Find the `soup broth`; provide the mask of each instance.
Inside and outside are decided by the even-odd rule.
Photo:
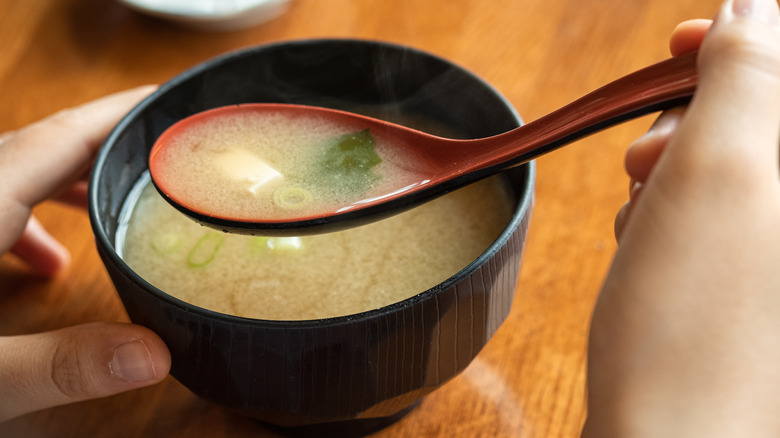
[[[120,253],[128,265],[145,280],[168,294],[195,305],[223,313],[245,317],[275,320],[303,320],[347,315],[378,308],[409,298],[442,282],[462,269],[481,254],[498,236],[510,220],[513,206],[505,181],[499,177],[490,178],[466,187],[399,215],[368,225],[334,233],[301,237],[266,237],[226,234],[199,225],[169,205],[155,190],[146,177],[137,183],[140,195],[124,208],[130,212],[124,239],[118,243]]]
[[[249,105],[217,108],[190,116],[169,128],[161,137],[153,153],[155,159],[150,161],[153,179],[175,201],[191,210],[215,217],[251,221],[275,222],[315,216],[323,212],[347,209],[365,199],[390,193],[423,180],[420,163],[360,127],[343,125],[314,115],[281,112],[259,108]]]

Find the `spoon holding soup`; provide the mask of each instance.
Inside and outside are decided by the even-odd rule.
[[[363,224],[396,214],[451,191],[511,167],[522,164],[589,134],[640,115],[681,105],[689,101],[696,88],[695,52],[661,62],[623,77],[537,120],[502,134],[487,138],[462,140],[439,137],[374,118],[327,108],[298,105],[267,103],[245,104],[216,108],[193,115],[174,124],[159,137],[150,152],[149,167],[153,183],[169,203],[199,222],[222,230],[246,234],[297,235],[334,231]]]

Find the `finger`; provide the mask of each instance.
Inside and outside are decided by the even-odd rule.
[[[696,20],[691,20],[680,23],[673,31],[670,40],[670,51],[673,56],[677,56],[694,51],[698,49],[705,35],[712,24],[712,20],[698,19]]]
[[[150,330],[137,325],[114,323],[92,323],[39,334],[0,338],[0,349],[3,353],[3,360],[0,364],[0,421],[45,408],[79,401],[107,396],[159,382],[167,375],[170,367],[170,355],[162,340]]]
[[[674,172],[703,176],[710,179],[728,177],[735,167],[740,167],[740,176],[729,183],[736,190],[744,189],[738,182],[753,184],[755,176],[765,181],[768,172],[776,180],[778,169],[778,134],[780,130],[780,69],[780,15],[776,1],[726,2],[702,43],[698,59],[699,83],[685,120],[679,126],[678,133],[669,145],[670,152],[674,149]],[[757,5],[752,9],[745,7],[751,3]]]
[[[677,127],[684,112],[684,108],[677,108],[664,112],[656,121],[647,133],[635,141],[629,148],[626,153],[625,160],[625,167],[628,174],[633,180],[640,182],[646,182],[652,170]]]
[[[4,182],[3,195],[15,200],[23,206],[31,206],[40,202],[64,186],[68,185],[87,168],[101,143],[121,117],[126,113],[140,100],[155,88],[146,86],[108,96],[76,108],[62,111],[46,119],[18,131],[6,139],[0,149],[0,172],[3,176]]]
[[[624,204],[619,210],[614,221],[614,232],[617,242],[620,242],[625,228],[630,220],[634,206],[637,204],[644,187],[644,184],[632,180],[630,187],[630,196],[629,201]]]
[[[58,194],[55,200],[66,205],[86,210],[88,204],[87,199],[88,183],[85,181],[78,181],[70,188]]]
[[[74,109],[62,111],[46,119],[15,132],[5,134],[0,139],[0,174],[3,178],[3,183],[0,187],[0,222],[4,227],[0,237],[0,253],[7,251],[23,233],[32,207],[70,184],[81,174],[85,172],[101,142],[110,130],[125,113],[143,97],[149,94],[155,87],[145,86],[106,97]]]
[[[28,264],[35,273],[49,277],[53,276],[63,269],[69,264],[70,258],[68,250],[49,234],[39,222],[34,217],[30,217],[21,238],[12,246],[11,251]]]
[[[621,207],[616,215],[614,223],[614,231],[616,239],[619,243],[625,228],[630,219],[633,208],[637,203],[644,184],[647,180],[680,121],[684,112],[685,108],[678,108],[662,113],[648,132],[633,143],[627,151],[625,159],[625,167],[628,174],[631,178],[630,189],[630,200]],[[704,37],[712,24],[712,20],[689,20],[678,25],[674,30],[670,39],[670,50],[673,56],[678,56],[698,49]]]
[[[622,235],[628,220],[628,216],[630,215],[631,205],[630,201],[624,204],[618,211],[615,218],[614,225],[614,232],[616,241],[620,243]]]

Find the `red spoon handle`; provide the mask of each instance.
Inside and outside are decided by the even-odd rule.
[[[688,102],[695,91],[698,77],[696,70],[696,51],[666,60],[620,78],[545,116],[514,130],[486,139],[465,141],[471,144],[465,148],[449,148],[450,154],[462,151],[463,156],[476,164],[466,172],[498,165],[508,167],[523,163],[575,140],[618,123],[649,113],[679,106]],[[484,159],[475,159],[474,152],[475,147],[486,152]]]

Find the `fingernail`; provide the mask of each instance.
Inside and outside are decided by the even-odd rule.
[[[156,372],[152,360],[150,352],[142,340],[135,340],[118,346],[114,351],[113,357],[110,363],[110,369],[112,374],[122,380],[129,382],[141,382],[153,380],[156,376]]]
[[[736,16],[754,19],[765,23],[771,26],[777,26],[780,22],[780,14],[778,11],[778,6],[775,0],[733,0],[731,7],[732,13]]]
[[[632,183],[629,190],[629,199],[632,201],[636,201],[643,188],[643,184],[640,182],[632,181]]]
[[[680,115],[675,112],[667,112],[669,113],[664,113],[660,116],[658,118],[649,129],[648,133],[656,134],[665,134],[669,133],[675,129],[680,119]]]
[[[646,133],[636,140],[634,143],[643,143],[658,136],[670,135],[676,128],[679,122],[681,116],[676,110],[671,112],[666,112],[659,116]]]

